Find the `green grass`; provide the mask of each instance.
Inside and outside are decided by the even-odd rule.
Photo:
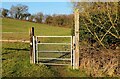
[[[85,76],[87,75],[83,72],[85,71],[75,70],[70,70],[72,69],[68,66],[50,66],[40,65],[34,64],[30,64],[29,57],[29,44],[19,43],[3,43],[2,46],[2,73],[3,77],[78,77]]]
[[[30,64],[29,57],[29,44],[21,43],[7,43],[3,42],[2,47],[2,73],[3,77],[75,77],[86,76],[86,74],[81,70],[70,70],[72,69],[68,66],[48,66],[42,65]],[[29,40],[29,30],[33,25],[35,29],[35,35],[49,35],[53,36],[56,35],[61,36],[68,35],[72,34],[69,32],[71,31],[70,28],[66,28],[51,26],[48,25],[35,23],[23,21],[11,19],[3,18],[2,21],[2,31],[5,32],[28,32],[21,34],[23,33],[17,34],[19,33],[5,34],[4,32],[2,38],[5,39],[22,39]],[[54,50],[52,49],[59,50],[66,50],[64,46],[58,47],[60,46],[41,46],[40,50]],[[41,41],[43,42],[67,42],[70,40],[62,39],[54,39],[45,39]],[[56,54],[52,53],[48,55],[47,52],[46,54],[42,54],[42,56],[49,57],[47,56],[53,57],[51,56],[59,57],[60,54]]]
[[[59,36],[70,35],[71,29],[69,28],[65,28],[54,26],[52,26],[44,24],[35,23],[23,21],[11,19],[5,18],[3,18],[2,21],[2,32],[27,32],[25,33],[15,33],[7,34],[3,33],[3,39],[23,39],[28,40],[29,38],[29,29],[32,27],[34,27],[35,30],[35,34],[36,36],[41,35],[41,36],[48,35],[53,36],[58,35]]]
[[[47,75],[49,77],[56,76],[53,74],[55,73],[51,71],[47,66],[43,65],[38,65],[40,66],[36,65],[33,65],[29,63],[29,46],[28,44],[18,43],[3,43],[2,52],[2,59],[3,63],[2,64],[3,68],[2,66],[3,72],[2,70],[3,77],[19,77],[23,76],[21,77],[27,77],[25,76],[30,77],[28,76],[32,77],[30,76],[35,77],[45,77]]]

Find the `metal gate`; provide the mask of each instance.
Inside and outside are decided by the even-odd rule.
[[[38,64],[53,65],[69,65],[73,66],[73,58],[72,43],[72,36],[33,36],[33,45],[34,59],[34,63]],[[67,53],[71,56],[70,57],[68,56],[67,58],[63,57],[65,58],[57,57],[46,57],[47,54],[45,56],[41,57],[39,57],[43,54],[46,54],[44,53],[50,53],[48,54],[53,53],[57,54],[56,53],[58,54],[59,52],[60,54],[63,53]],[[66,46],[70,47],[64,50],[48,50],[47,51],[47,46],[51,45],[53,45],[51,47],[57,45],[60,46],[58,45],[62,45],[68,47]],[[40,40],[38,39],[42,38],[41,39],[45,38],[49,38],[50,40],[50,38],[54,39],[58,38],[57,42],[43,42]],[[66,62],[64,61],[69,61],[69,63],[65,64],[67,63],[50,63],[45,61],[45,60],[49,61],[54,60],[62,61]],[[66,42],[61,41],[60,43],[60,41],[58,42],[59,39],[65,39],[66,37],[68,41]],[[53,48],[54,49],[58,48],[57,47],[57,46]],[[46,50],[41,50],[41,48],[44,49]],[[44,62],[41,61],[44,60]],[[44,45],[48,45],[46,46]],[[48,47],[49,49],[50,47]]]

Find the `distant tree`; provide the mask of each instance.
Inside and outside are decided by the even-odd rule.
[[[11,6],[10,13],[12,18],[21,19],[22,17],[22,15],[26,14],[28,10],[28,6],[20,4],[16,5],[18,6]]]
[[[29,17],[32,15],[30,13],[26,13],[21,15],[21,19],[25,20],[29,20]]]
[[[48,15],[45,22],[47,24],[52,24],[53,23],[53,19],[52,16]]]
[[[44,15],[43,18],[43,23],[46,23],[46,19],[48,15]]]
[[[31,15],[32,14],[28,13],[25,15],[26,19],[24,20],[28,20]]]
[[[59,15],[53,14],[55,15],[49,16],[51,15],[47,16],[45,23],[48,24],[56,26],[67,27],[72,27],[74,23],[72,22],[74,22],[73,19],[73,15]]]
[[[9,10],[7,9],[2,8],[1,11],[1,16],[3,17],[7,17],[9,12]]]
[[[39,12],[37,14],[36,13],[34,18],[36,22],[41,23],[42,23],[43,17],[43,13]]]
[[[30,15],[28,19],[28,21],[33,22],[33,20],[35,16],[34,15]]]

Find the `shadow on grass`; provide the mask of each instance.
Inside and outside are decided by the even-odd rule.
[[[29,51],[29,49],[25,48],[20,49],[22,48],[5,48],[5,50],[11,50],[22,51]]]
[[[45,61],[41,61],[39,62],[46,63],[53,62],[57,60],[58,59],[50,59],[52,60]],[[70,54],[71,53],[66,53],[64,54],[57,58],[62,58]]]
[[[2,61],[7,59],[3,58],[2,57]]]

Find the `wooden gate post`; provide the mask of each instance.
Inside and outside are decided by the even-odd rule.
[[[79,9],[76,9],[74,13],[75,23],[75,51],[73,55],[75,55],[73,57],[75,58],[72,60],[74,60],[73,64],[74,62],[73,69],[79,69]]]
[[[34,27],[30,28],[29,35],[30,33],[30,63],[33,64],[34,62],[34,58],[33,45],[33,41],[34,31]]]

